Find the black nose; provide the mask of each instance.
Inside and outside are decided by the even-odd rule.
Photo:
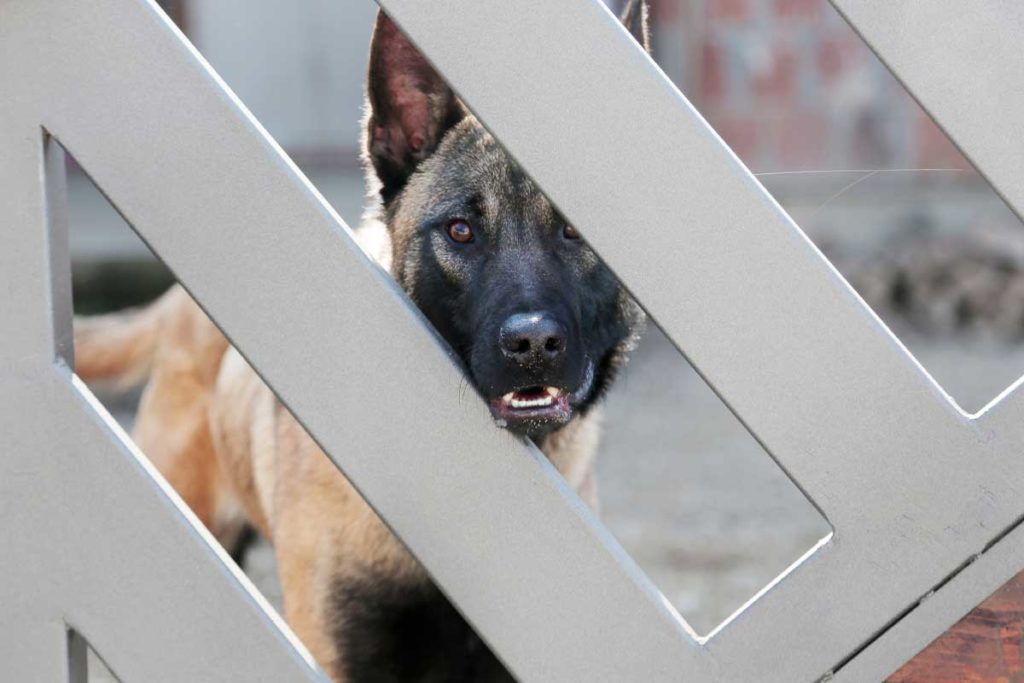
[[[505,321],[499,330],[499,342],[503,353],[512,360],[522,365],[528,365],[553,361],[564,354],[566,345],[566,332],[564,326],[548,312],[515,313]]]

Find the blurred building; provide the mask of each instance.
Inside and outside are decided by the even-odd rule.
[[[651,0],[654,58],[751,169],[762,171],[837,168],[964,168],[967,163],[826,0]],[[201,2],[197,0],[164,0],[166,8],[212,65],[300,165],[355,165],[368,41],[376,5],[370,0],[340,3],[333,0],[306,0],[299,4],[282,0]],[[607,0],[614,10],[622,0]]]
[[[653,0],[655,58],[740,157],[754,170],[848,168],[966,167],[962,157],[827,0]]]
[[[194,0],[174,0],[168,7],[187,36],[273,136],[303,168],[330,166],[358,168],[358,144],[368,43],[377,5],[369,0],[342,2],[335,0],[303,0],[302,4],[283,0],[262,0],[256,3],[239,0],[198,1]]]

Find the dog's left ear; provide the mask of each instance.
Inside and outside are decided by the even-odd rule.
[[[366,153],[381,183],[381,194],[385,201],[397,194],[420,162],[433,153],[445,133],[465,116],[465,110],[445,81],[433,68],[391,19],[382,12],[378,12],[371,42],[367,87],[369,108],[365,131],[365,145]]]
[[[648,54],[652,54],[649,25],[649,9],[646,0],[627,0],[620,16],[621,22]]]

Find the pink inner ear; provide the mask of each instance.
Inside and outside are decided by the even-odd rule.
[[[427,146],[436,113],[432,109],[433,101],[431,94],[444,87],[439,77],[425,60],[390,19],[381,13],[374,41],[375,62],[374,70],[385,74],[382,108],[378,113],[383,117],[383,124],[376,126],[373,132],[374,139],[384,143],[392,153],[400,158],[406,155],[419,155]]]
[[[393,111],[397,112],[402,135],[412,153],[417,153],[423,150],[430,123],[430,98],[423,89],[426,84],[422,83],[415,72],[401,71],[388,80],[388,94]],[[419,66],[423,61],[418,54],[414,53]],[[407,50],[402,50],[403,56],[407,56]]]

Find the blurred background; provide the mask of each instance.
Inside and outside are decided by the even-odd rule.
[[[967,412],[977,411],[1024,372],[1024,276],[1024,234],[1017,219],[826,0],[651,0],[654,56],[659,65],[934,377]],[[830,532],[830,527],[653,324],[607,403],[605,436],[598,461],[603,518],[608,527],[698,633],[707,634]],[[168,14],[350,225],[358,224],[365,198],[358,148],[367,47],[376,6],[369,0],[242,1],[161,0]],[[71,160],[69,183],[76,310],[83,313],[110,310],[150,300],[174,280]],[[273,602],[279,599],[270,550],[263,545],[248,557],[245,568]],[[132,420],[133,402],[102,397],[126,425]]]

